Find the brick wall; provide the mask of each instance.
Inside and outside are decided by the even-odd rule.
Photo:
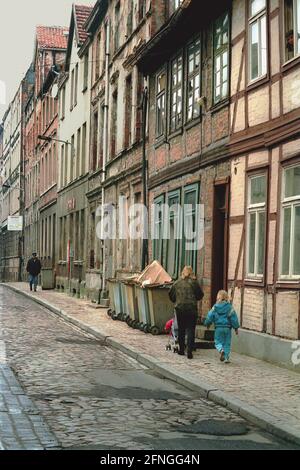
[[[276,336],[280,336],[293,339],[298,338],[298,327],[299,305],[299,292],[288,291],[286,292],[278,292],[276,298],[276,308],[275,331]]]
[[[262,332],[263,328],[263,322],[264,300],[264,291],[259,289],[245,288],[244,293],[243,319],[242,326],[247,329]]]

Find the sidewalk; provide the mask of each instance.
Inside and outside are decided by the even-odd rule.
[[[3,285],[36,301],[69,322],[105,341],[107,345],[119,349],[160,374],[177,382],[193,390],[197,390],[200,396],[204,396],[219,404],[223,405],[236,412],[256,425],[280,437],[300,445],[300,374],[270,364],[250,357],[232,353],[232,364],[225,364],[220,362],[217,353],[213,350],[198,350],[194,355],[194,360],[188,361],[186,357],[179,356],[165,350],[167,337],[147,335],[137,330],[129,328],[126,323],[115,321],[108,317],[105,309],[96,309],[90,302],[78,299],[53,291],[47,291],[29,292],[27,283],[7,283]]]

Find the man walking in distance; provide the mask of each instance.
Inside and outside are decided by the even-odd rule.
[[[39,259],[37,257],[37,253],[33,252],[35,253],[32,253],[32,258],[28,261],[26,270],[29,274],[29,282],[31,292],[33,286],[34,288],[35,293],[37,291],[38,277],[41,271],[41,263]]]

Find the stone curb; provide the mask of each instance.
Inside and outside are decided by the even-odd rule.
[[[229,393],[224,392],[212,385],[183,373],[170,371],[169,365],[164,365],[158,360],[146,354],[140,353],[132,347],[124,345],[114,338],[101,333],[97,328],[87,326],[81,321],[70,317],[67,313],[51,304],[47,301],[34,296],[15,287],[5,283],[0,283],[1,286],[7,287],[16,292],[34,301],[54,313],[67,322],[72,324],[84,331],[101,340],[107,345],[124,353],[140,363],[156,372],[165,378],[169,379],[193,391],[197,391],[202,398],[206,398],[217,404],[225,407],[247,420],[258,427],[280,438],[295,444],[300,445],[300,432],[294,429],[279,419],[263,411],[236,398]]]

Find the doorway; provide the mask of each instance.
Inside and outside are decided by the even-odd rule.
[[[216,182],[214,186],[213,218],[212,247],[212,268],[211,291],[211,305],[215,304],[218,291],[223,289],[227,290],[228,255],[228,234],[229,226],[228,228],[229,214],[229,181],[224,182]]]

